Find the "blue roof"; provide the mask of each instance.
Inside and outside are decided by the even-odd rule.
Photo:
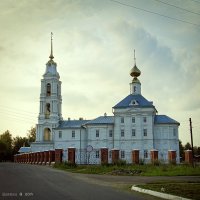
[[[156,115],[154,119],[154,123],[157,124],[176,124],[180,125],[180,123],[173,119],[165,115]]]
[[[134,94],[130,94],[112,108],[120,108],[135,107],[154,107],[153,104],[153,102],[149,101],[143,97],[143,96],[139,94],[135,95]]]
[[[20,147],[19,151],[17,152],[21,153],[24,153],[31,152],[31,147]]]
[[[86,125],[95,124],[114,124],[114,117],[112,116],[101,116],[93,120],[87,122]]]
[[[58,127],[55,129],[60,129],[75,128],[82,128],[80,127],[89,121],[90,120],[62,120],[64,121],[60,121],[60,123]]]

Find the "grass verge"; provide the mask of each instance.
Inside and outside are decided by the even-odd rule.
[[[167,182],[163,183],[151,183],[143,185],[136,185],[139,187],[145,189],[147,189],[160,192],[174,195],[179,196],[186,198],[193,199],[200,199],[200,192],[199,194],[200,188],[200,183],[198,182]]]
[[[111,165],[73,165],[66,162],[59,164],[55,164],[54,167],[60,169],[75,173],[92,174],[101,174],[122,175],[127,175],[154,176],[199,176],[200,174],[200,166],[196,166],[195,168],[189,165],[161,165],[157,166],[151,165]]]

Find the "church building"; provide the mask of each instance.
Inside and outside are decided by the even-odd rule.
[[[138,155],[140,162],[148,163],[151,162],[152,153],[156,153],[157,159],[165,163],[169,161],[170,152],[174,152],[176,162],[179,163],[179,139],[178,132],[179,122],[165,115],[158,115],[155,107],[152,101],[147,100],[141,93],[141,83],[138,77],[142,74],[136,65],[135,56],[134,54],[134,65],[130,72],[132,79],[130,86],[130,94],[113,106],[113,116],[103,115],[91,120],[83,120],[82,118],[75,120],[68,119],[64,120],[62,116],[62,101],[60,76],[57,70],[57,65],[54,60],[52,38],[51,36],[51,48],[50,59],[46,65],[46,69],[41,82],[40,104],[38,122],[36,126],[36,141],[31,144],[31,151],[34,152],[59,149],[63,149],[62,160],[68,160],[69,150],[73,148],[75,156],[75,162],[78,164],[101,164],[102,151],[106,150],[108,157],[108,162],[111,163],[116,152],[119,159],[124,160],[128,163],[132,163],[134,152]]]

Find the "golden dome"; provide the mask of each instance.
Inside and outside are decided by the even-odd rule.
[[[135,80],[137,80],[137,77],[140,76],[141,72],[137,67],[136,64],[135,49],[134,50],[134,67],[131,69],[130,74],[133,78],[134,77]]]
[[[134,67],[131,69],[130,74],[132,77],[137,78],[139,75],[140,77],[141,72],[137,67],[135,64]]]

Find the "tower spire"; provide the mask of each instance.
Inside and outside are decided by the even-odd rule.
[[[136,61],[135,52],[135,48],[134,50],[134,66],[136,66]]]
[[[45,74],[49,73],[59,76],[58,72],[57,71],[57,64],[58,63],[54,62],[53,58],[54,60],[53,51],[53,34],[51,31],[51,45],[50,54],[49,58],[50,58],[46,64],[46,70]]]
[[[53,37],[53,33],[51,32],[51,52],[49,57],[52,61],[54,57],[53,54],[53,41],[52,43],[53,38],[52,37]]]

